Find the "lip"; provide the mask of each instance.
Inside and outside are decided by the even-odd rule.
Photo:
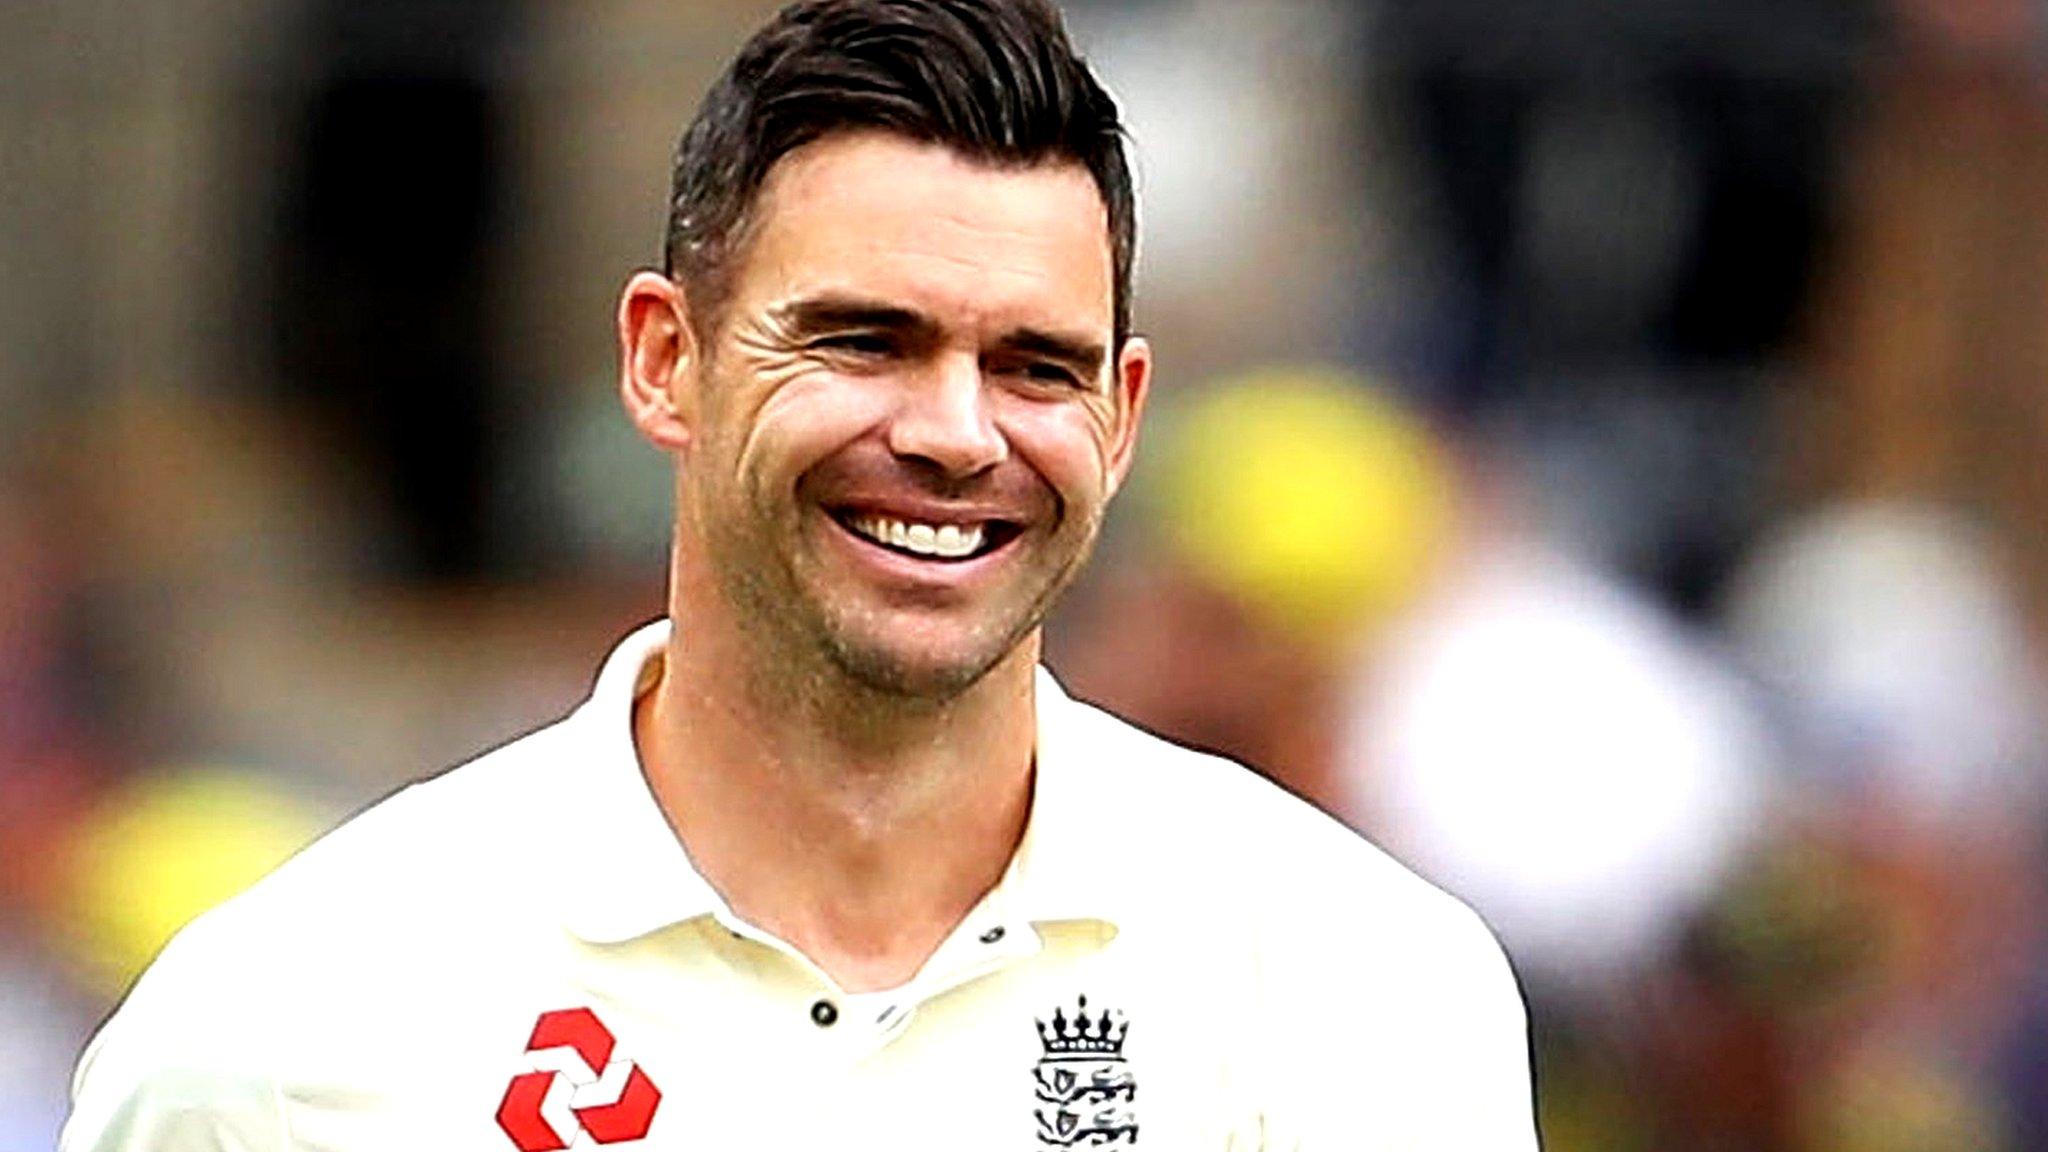
[[[908,523],[951,524],[961,525],[989,522],[1023,523],[1028,518],[1015,510],[982,504],[969,504],[896,498],[855,498],[832,499],[825,504],[828,514],[884,517]]]
[[[990,577],[995,570],[1007,564],[1026,532],[1018,531],[983,554],[961,560],[928,560],[904,554],[886,547],[846,527],[835,515],[816,507],[813,512],[825,535],[838,543],[835,550],[847,555],[855,567],[875,575],[882,583],[935,590],[946,589],[963,590]],[[969,523],[1000,518],[965,515],[955,509],[934,517],[931,512],[913,513],[875,508],[875,513],[909,521],[930,515],[929,523]]]

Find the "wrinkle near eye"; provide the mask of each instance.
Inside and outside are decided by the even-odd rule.
[[[744,430],[738,446],[737,462],[744,470],[759,452],[758,438],[771,422],[763,418],[790,385],[800,382],[806,375],[826,369],[796,344],[794,335],[768,313],[753,315],[731,325],[731,363],[735,369],[712,381],[712,386],[741,389],[734,415]]]
[[[778,315],[776,309],[765,309],[736,321],[730,328],[732,341],[742,353],[752,358],[790,353],[801,343],[788,321]]]

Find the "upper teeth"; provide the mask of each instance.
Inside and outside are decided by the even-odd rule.
[[[945,558],[961,558],[972,554],[981,547],[984,539],[983,525],[927,524],[901,521],[883,517],[857,517],[852,522],[852,526],[863,535],[906,551]]]

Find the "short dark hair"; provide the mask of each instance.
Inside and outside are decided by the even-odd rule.
[[[743,245],[751,209],[772,166],[788,152],[837,132],[872,128],[943,146],[977,161],[1003,165],[1077,163],[1090,173],[1105,204],[1113,261],[1115,338],[1119,347],[1128,333],[1135,240],[1135,202],[1117,106],[1072,47],[1057,9],[1047,0],[806,0],[788,6],[746,43],[707,95],[677,147],[663,266],[695,296],[692,311],[701,317],[718,316],[729,292],[732,260]]]

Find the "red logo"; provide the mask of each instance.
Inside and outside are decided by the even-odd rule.
[[[581,1132],[600,1145],[638,1140],[648,1133],[662,1093],[633,1060],[612,1060],[615,1037],[589,1008],[550,1011],[539,1016],[527,1046],[534,1070],[513,1077],[495,1115],[499,1125],[521,1152],[556,1152],[569,1148]]]

